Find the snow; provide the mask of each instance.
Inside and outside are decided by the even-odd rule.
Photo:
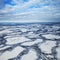
[[[36,57],[36,52],[35,51],[31,49],[28,53],[28,54],[22,56],[21,60],[36,60],[37,56]]]
[[[45,35],[41,35],[47,39],[60,39],[60,36],[51,34],[47,34]]]
[[[25,49],[19,46],[16,47],[16,48],[11,51],[7,51],[3,53],[0,57],[0,60],[8,60],[10,58],[14,58],[15,57]]]
[[[3,46],[5,47],[1,47],[0,50],[3,50],[9,48],[11,46]]]
[[[29,30],[25,28],[21,28],[19,29],[23,32],[27,32]]]
[[[46,42],[41,44],[40,46],[39,44],[39,48],[43,51],[41,52],[48,53],[52,53],[51,50],[55,45],[56,47],[56,42],[54,41],[46,41]]]
[[[43,40],[41,39],[37,39],[34,41],[22,43],[22,45],[26,46],[30,46],[36,44],[43,42]]]
[[[30,38],[34,38],[38,37],[39,34],[36,34],[32,32],[29,32],[27,36]]]
[[[53,25],[47,24],[48,25],[42,24],[29,24],[23,25],[24,24],[21,25],[17,26],[19,25],[11,26],[0,26],[0,60],[7,60],[11,59],[12,60],[13,57],[13,60],[43,60],[45,57],[45,60],[51,60],[51,58],[54,60],[60,60],[60,45],[59,47],[60,43],[59,44],[60,40],[60,34],[59,36],[60,30],[59,32],[60,28],[60,24],[55,25],[54,23]],[[42,58],[41,59],[39,58],[41,55]],[[44,41],[44,36],[46,38]],[[56,54],[52,53],[55,52],[56,52]],[[55,59],[56,58],[58,59]]]
[[[14,37],[5,39],[7,40],[7,43],[5,44],[15,44],[20,43],[31,40],[27,38],[22,36],[23,37]]]
[[[5,30],[0,31],[0,34],[11,33],[13,32],[7,29]]]
[[[60,60],[60,46],[56,49],[57,53],[57,58]]]

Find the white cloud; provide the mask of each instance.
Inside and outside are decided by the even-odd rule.
[[[12,6],[8,4],[6,4],[4,9],[0,10],[1,11],[0,14],[0,19],[2,20],[6,19],[4,20],[8,19],[6,20],[12,20],[10,21],[15,20],[31,20],[29,21],[34,20],[39,20],[37,21],[42,20],[44,20],[45,18],[45,20],[59,18],[60,16],[60,15],[59,11],[60,13],[59,9],[60,10],[58,2],[59,4],[60,0],[55,1],[57,0],[54,1],[50,0],[44,0],[46,1],[42,0],[30,0],[27,2],[22,1],[24,0],[13,0],[13,2],[17,5],[13,6]],[[41,5],[39,6],[41,7],[35,8],[29,8],[32,6],[38,5],[37,4]],[[54,4],[55,4],[55,5],[54,6]],[[58,5],[58,6],[57,7],[57,5]]]

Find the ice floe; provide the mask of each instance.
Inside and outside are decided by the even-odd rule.
[[[16,56],[24,50],[25,49],[19,46],[18,46],[11,51],[7,51],[3,53],[0,57],[0,60],[7,60],[11,58],[18,57]]]
[[[7,40],[6,44],[15,44],[25,42],[25,41],[29,41],[30,39],[27,38],[22,36],[23,37],[15,37],[5,39]]]
[[[51,53],[51,49],[55,46],[56,46],[56,42],[52,41],[47,41],[45,42],[40,45],[39,44],[39,48],[43,51],[41,52],[47,53]]]
[[[60,36],[51,34],[47,34],[45,35],[41,35],[47,39],[60,39]]]
[[[37,58],[36,52],[35,51],[31,49],[28,53],[28,54],[22,56],[21,60],[36,60]]]
[[[44,41],[41,39],[37,39],[34,41],[22,43],[22,45],[27,46],[31,46],[35,44],[42,43]]]
[[[6,30],[0,31],[0,34],[4,34],[11,33],[13,32],[7,29]]]
[[[56,49],[57,53],[57,58],[60,60],[60,46]]]

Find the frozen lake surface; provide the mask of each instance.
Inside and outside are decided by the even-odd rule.
[[[60,23],[56,23],[46,24],[34,23],[30,23],[32,24],[17,24],[19,25],[15,24],[9,25],[11,24],[3,25],[5,24],[0,25],[0,60],[60,60]]]

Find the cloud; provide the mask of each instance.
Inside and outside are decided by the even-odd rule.
[[[40,20],[45,21],[43,20],[47,21],[52,20],[50,21],[55,20],[59,21],[56,19],[60,19],[60,10],[59,12],[60,8],[59,5],[60,7],[60,0],[12,0],[10,5],[10,3],[7,4],[3,4],[3,1],[2,4],[0,6],[4,9],[0,9],[0,21],[3,20],[7,21],[5,20],[10,21],[8,20],[13,21],[13,20],[16,21],[14,20],[22,21],[20,20],[29,21],[27,20],[31,21],[31,20],[35,21],[33,20],[42,21]],[[2,6],[4,5],[4,7]],[[14,4],[16,5],[13,5]]]

